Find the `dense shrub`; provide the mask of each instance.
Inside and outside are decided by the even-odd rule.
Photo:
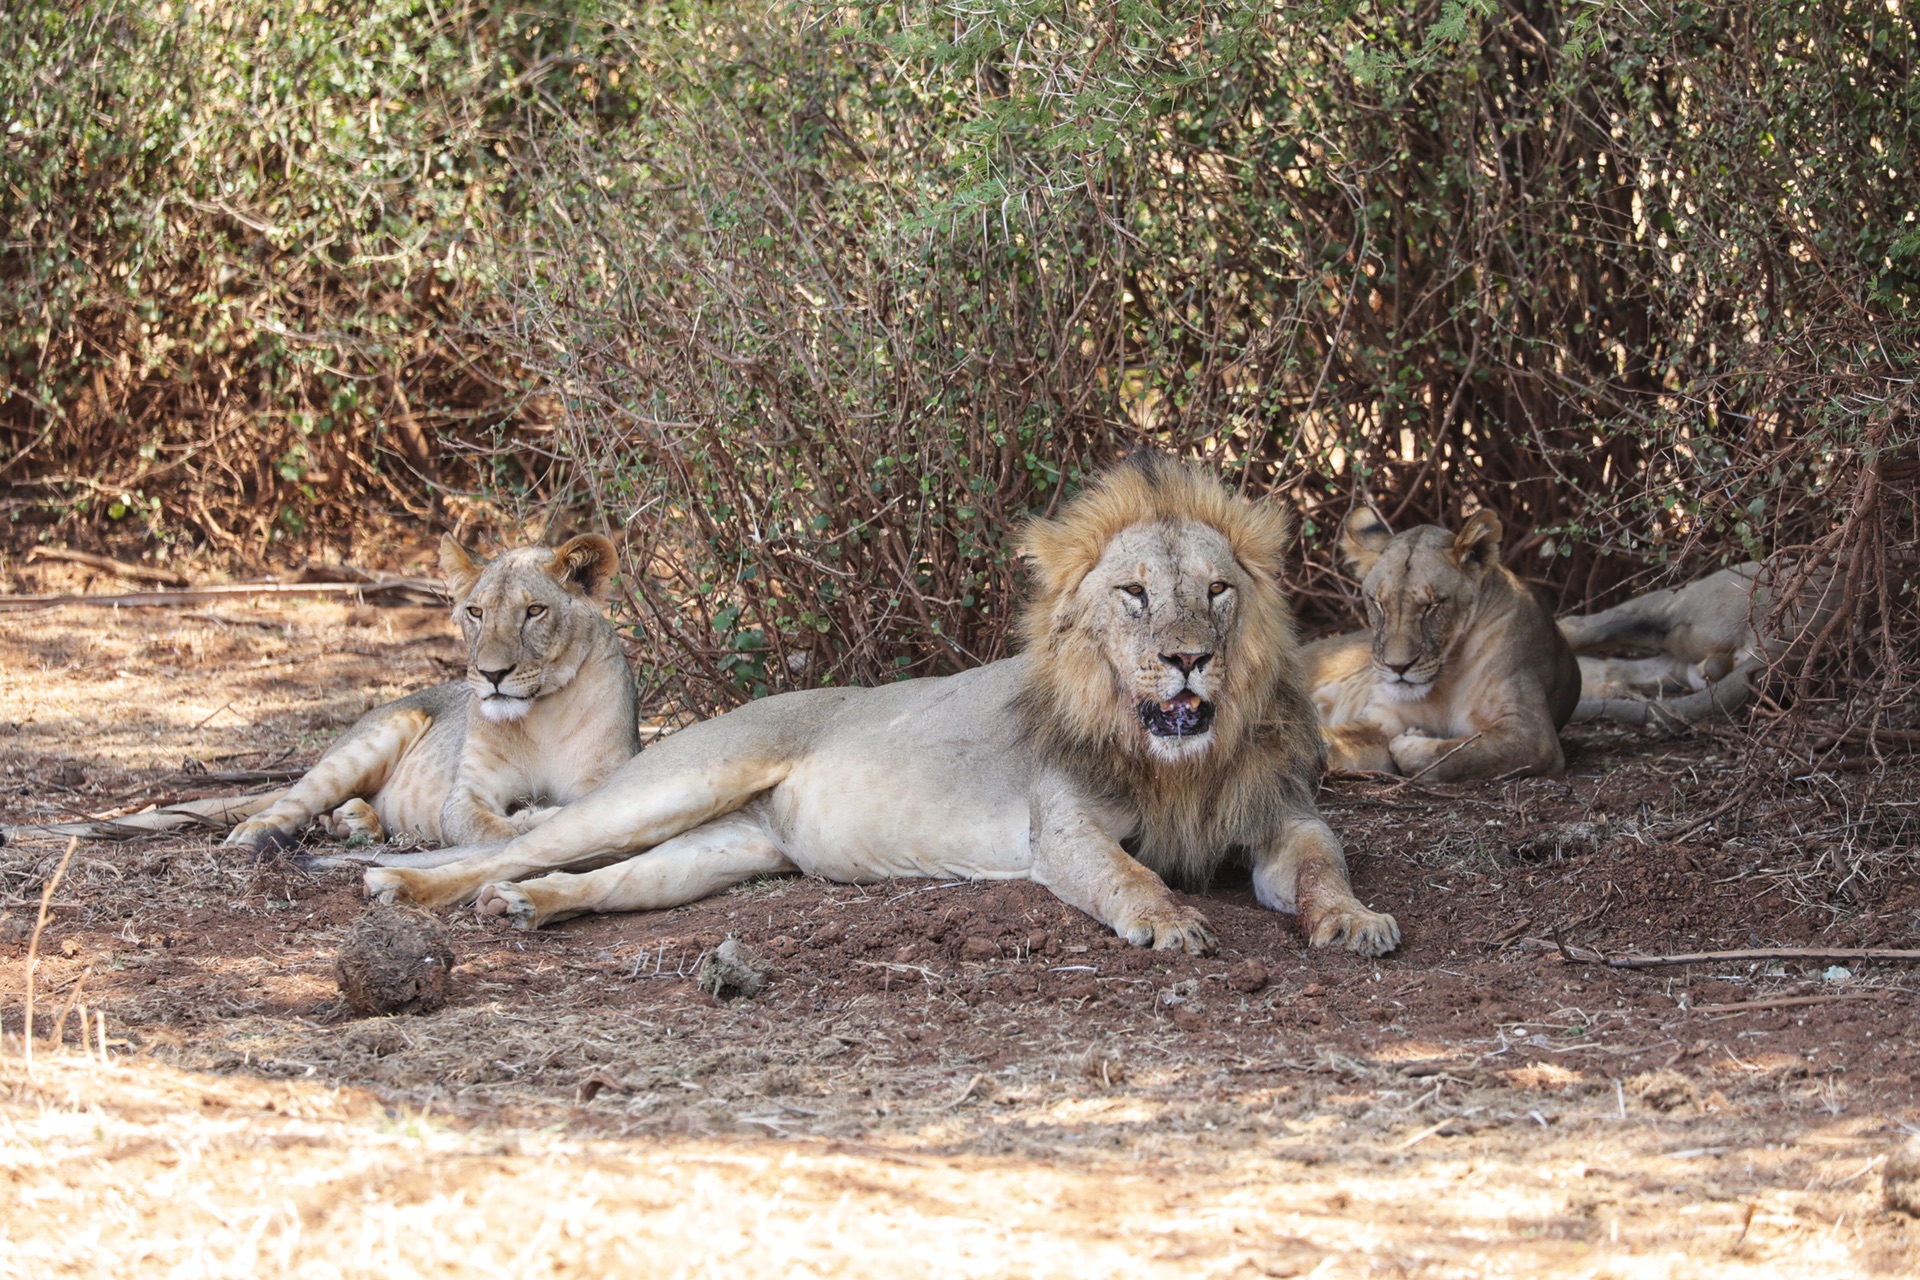
[[[1015,524],[1138,442],[1205,456],[1245,489],[1303,510],[1302,598],[1318,624],[1345,621],[1347,587],[1329,558],[1330,525],[1363,500],[1402,525],[1491,506],[1509,523],[1509,560],[1564,609],[1757,554],[1834,559],[1852,599],[1795,691],[1803,709],[1908,699],[1920,630],[1914,595],[1916,437],[1915,27],[1905,5],[1859,0],[1646,6],[1636,0],[1106,4],[1037,0],[790,5],[411,5],[391,0],[199,10],[37,2],[0,16],[0,107],[8,121],[0,276],[10,397],[0,408],[0,477],[15,503],[99,504],[202,537],[256,543],[319,512],[470,484],[523,511],[594,507],[626,537],[648,671],[697,712],[777,687],[945,669],[1004,651]]]
[[[0,480],[11,519],[138,525],[159,543],[186,537],[250,559],[317,523],[348,538],[367,505],[427,512],[432,480],[473,479],[440,438],[524,415],[509,367],[447,320],[484,304],[473,263],[504,199],[505,151],[543,114],[581,107],[571,16],[522,5],[432,5],[404,0],[248,0],[215,6],[26,0],[0,7],[0,228]]]
[[[1492,506],[1513,530],[1508,557],[1564,607],[1750,555],[1837,555],[1855,602],[1815,662],[1836,671],[1870,653],[1895,691],[1914,638],[1913,366],[1920,230],[1913,221],[1914,31],[1908,15],[1877,3],[1697,5],[1495,3],[1146,6],[986,0],[759,13],[700,10],[615,34],[605,50],[645,92],[630,118],[558,129],[526,170],[530,199],[505,265],[509,345],[558,390],[566,445],[611,516],[637,534],[659,665],[702,707],[777,685],[931,669],[1002,651],[1012,521],[1055,500],[1090,465],[1137,441],[1207,455],[1250,491],[1295,501],[1307,514],[1307,595],[1334,593],[1327,530],[1354,502],[1371,501],[1402,525]]]

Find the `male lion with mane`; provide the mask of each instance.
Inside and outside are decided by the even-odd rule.
[[[1173,898],[1167,882],[1196,887],[1232,856],[1250,859],[1256,896],[1267,908],[1299,914],[1310,944],[1380,955],[1399,944],[1397,922],[1362,906],[1351,891],[1341,846],[1313,805],[1322,755],[1312,707],[1301,688],[1292,618],[1279,578],[1289,528],[1281,510],[1234,497],[1213,478],[1168,458],[1142,454],[1110,471],[1054,520],[1034,520],[1024,532],[1037,586],[1020,622],[1021,654],[960,674],[869,688],[826,688],[771,697],[676,733],[626,764],[591,794],[509,843],[385,858],[365,875],[370,894],[438,906],[476,899],[478,910],[529,929],[586,912],[666,909],[716,893],[756,875],[797,871],[847,883],[899,876],[1035,880],[1135,945],[1211,953],[1218,940],[1203,914]]]

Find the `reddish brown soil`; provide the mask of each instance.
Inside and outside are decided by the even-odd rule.
[[[36,979],[43,1027],[78,984],[123,1051],[195,1071],[361,1088],[391,1109],[427,1109],[475,1135],[556,1127],[570,1140],[859,1144],[876,1159],[1012,1160],[1080,1171],[1093,1206],[1125,1168],[1240,1182],[1243,1160],[1330,1197],[1326,1217],[1377,1228],[1352,1191],[1463,1160],[1517,1196],[1537,1175],[1556,1188],[1534,1225],[1473,1228],[1514,1246],[1513,1275],[1593,1257],[1686,1260],[1674,1274],[1899,1273],[1917,1234],[1878,1205],[1877,1161],[1920,1117],[1919,1010],[1910,966],[1756,961],[1622,971],[1578,956],[1784,946],[1913,947],[1920,936],[1916,761],[1791,763],[1721,813],[1755,757],[1738,739],[1573,728],[1567,778],[1444,788],[1366,779],[1330,781],[1322,806],[1349,846],[1359,896],[1400,918],[1406,945],[1380,961],[1305,951],[1291,921],[1256,907],[1242,872],[1192,896],[1221,933],[1221,954],[1203,959],[1131,949],[1035,885],[764,881],[669,913],[581,919],[530,936],[449,912],[457,960],[450,1008],[431,1017],[349,1020],[333,986],[333,948],[362,908],[355,875],[249,865],[201,837],[82,847],[57,896]],[[40,821],[192,790],[177,763],[245,753],[302,763],[368,702],[419,683],[454,659],[423,615],[289,605],[217,616],[46,614],[0,638],[0,821]],[[0,851],[0,1020],[18,1043],[28,913],[62,846],[29,840]],[[1389,1213],[1402,1274],[1472,1274],[1487,1258],[1458,1244],[1463,1227],[1407,1183]],[[731,934],[756,955],[772,981],[758,998],[718,1002],[690,980],[699,956]],[[1367,1249],[1300,1242],[1253,1251],[1254,1274],[1347,1274]],[[1076,1220],[1095,1235],[1115,1227],[1091,1207]],[[1197,1257],[1239,1257],[1213,1236]]]

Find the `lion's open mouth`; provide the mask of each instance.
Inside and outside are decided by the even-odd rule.
[[[1214,718],[1214,705],[1188,690],[1165,702],[1143,701],[1138,708],[1142,724],[1150,734],[1159,737],[1189,737],[1204,734],[1210,729]]]

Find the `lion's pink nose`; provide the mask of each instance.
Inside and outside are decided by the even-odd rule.
[[[1184,676],[1191,676],[1202,670],[1212,657],[1210,652],[1177,652],[1172,654],[1164,654],[1160,655],[1162,661],[1176,668]]]

